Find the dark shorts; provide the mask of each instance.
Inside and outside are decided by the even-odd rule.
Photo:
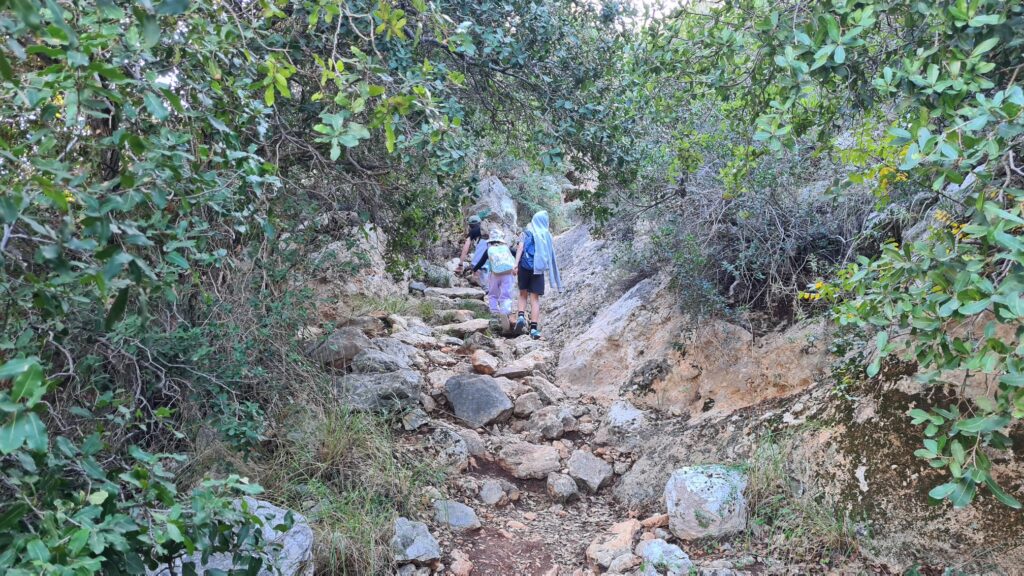
[[[545,287],[545,274],[535,274],[533,269],[520,267],[518,274],[518,286],[520,290],[524,290],[530,293],[540,295],[544,295]]]

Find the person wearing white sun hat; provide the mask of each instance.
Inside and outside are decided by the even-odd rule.
[[[496,228],[491,230],[487,240],[488,247],[474,268],[474,272],[486,266],[490,269],[487,280],[488,305],[491,312],[505,320],[502,324],[504,326],[508,320],[508,316],[513,313],[515,294],[515,276],[513,272],[515,265],[515,260],[509,248],[502,229]]]

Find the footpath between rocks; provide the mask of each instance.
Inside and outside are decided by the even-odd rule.
[[[614,501],[608,488],[632,465],[648,415],[625,401],[566,394],[552,379],[557,352],[545,340],[494,336],[494,321],[481,317],[483,292],[471,287],[436,288],[414,285],[414,293],[452,322],[431,326],[419,318],[383,314],[356,320],[336,331],[308,353],[317,360],[346,370],[334,386],[340,400],[357,409],[401,412],[406,448],[424,452],[451,472],[444,486],[429,488],[423,496],[431,504],[424,518],[397,518],[391,543],[401,576],[428,576],[434,574],[581,576],[598,573],[639,575],[732,574],[731,565],[695,565],[679,542],[742,530],[745,519],[742,475],[723,467],[695,467],[681,470],[667,483],[665,511],[627,511]]]

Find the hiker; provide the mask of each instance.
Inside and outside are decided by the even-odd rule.
[[[490,233],[487,240],[487,248],[480,260],[474,267],[474,271],[480,270],[485,266],[489,268],[487,287],[488,304],[491,312],[503,320],[503,325],[507,330],[509,317],[513,313],[515,286],[515,260],[509,248],[503,233],[500,229],[494,228]]]
[[[467,222],[468,228],[466,239],[464,243],[460,257],[460,261],[456,271],[457,274],[461,274],[464,269],[464,264],[467,260],[471,247],[474,251],[473,256],[471,261],[469,261],[474,270],[479,270],[476,266],[487,251],[488,245],[484,240],[481,225],[481,219],[479,215],[474,215],[469,217]],[[485,286],[487,270],[483,269],[484,270],[474,273],[474,278],[477,284],[481,286]]]
[[[541,336],[540,324],[540,298],[545,292],[545,273],[549,273],[552,285],[559,290],[563,288],[556,260],[552,237],[549,230],[549,219],[547,211],[540,211],[534,215],[531,222],[525,230],[517,250],[515,273],[518,279],[519,295],[518,314],[515,327],[517,332],[522,331],[526,325],[525,313],[528,300],[531,308],[529,323],[531,337],[538,340]]]

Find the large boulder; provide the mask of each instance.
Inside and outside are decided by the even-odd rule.
[[[452,286],[454,282],[454,274],[444,266],[439,265],[427,262],[421,262],[419,265],[419,272],[416,277],[424,283],[423,290],[427,287],[438,287],[447,288]]]
[[[502,447],[499,453],[499,464],[507,471],[515,477],[521,479],[544,479],[549,473],[558,471],[561,467],[558,450],[551,445],[539,445],[522,442],[512,442]]]
[[[265,562],[262,568],[257,572],[258,576],[312,576],[314,572],[313,552],[314,536],[306,517],[261,500],[248,497],[243,498],[250,512],[263,520],[260,530],[265,544]],[[210,555],[204,564],[201,551],[193,555],[175,560],[173,567],[164,566],[155,570],[147,570],[147,576],[171,576],[184,573],[183,568],[186,561],[195,565],[195,574],[199,575],[228,573],[234,570],[244,571],[246,564],[236,564],[232,553],[218,553]],[[292,520],[291,527],[282,532],[278,529],[287,525],[286,519],[290,513]]]
[[[367,374],[376,373],[386,373],[401,370],[410,370],[416,362],[417,349],[394,338],[386,337],[371,340],[368,346],[353,358],[352,367],[354,372]]]
[[[746,526],[747,508],[743,493],[747,483],[746,477],[739,471],[719,465],[681,467],[672,474],[665,488],[665,502],[669,518],[669,527],[673,534],[684,541],[707,537],[718,537],[742,531]]]
[[[517,206],[509,191],[499,178],[495,176],[486,176],[478,183],[476,193],[476,201],[468,210],[469,214],[483,214],[485,219],[498,225],[506,230],[517,230]]]
[[[338,329],[332,333],[323,341],[315,344],[307,349],[307,355],[314,360],[322,364],[341,368],[347,365],[361,352],[370,346],[370,341],[359,328],[352,326]]]
[[[458,418],[473,427],[483,427],[495,422],[506,419],[511,413],[513,409],[512,402],[495,379],[488,376],[478,375],[462,374],[450,378],[445,385],[445,395]]]
[[[397,562],[402,563],[410,562],[427,563],[439,559],[441,555],[441,549],[437,541],[424,523],[410,520],[404,517],[400,517],[395,520],[394,529],[394,535],[391,541],[391,547]]]
[[[591,492],[596,492],[610,481],[613,475],[613,467],[609,463],[587,451],[581,450],[575,450],[567,461],[569,475]]]
[[[648,422],[646,413],[624,400],[615,402],[610,408],[600,428],[595,435],[595,443],[612,445],[624,452],[631,452],[642,446],[645,439],[643,432]]]
[[[335,391],[341,401],[356,410],[395,411],[416,407],[419,402],[419,394],[422,381],[419,373],[411,370],[399,370],[391,373],[365,374],[352,373],[341,378],[335,385]]]

